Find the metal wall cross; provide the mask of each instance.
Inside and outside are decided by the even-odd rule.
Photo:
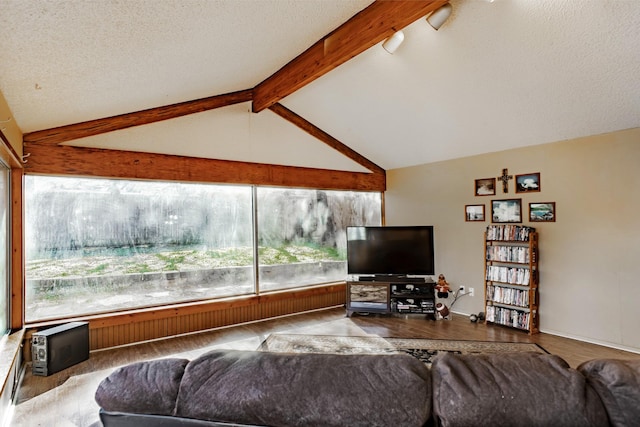
[[[513,179],[513,175],[508,175],[508,169],[506,168],[502,170],[502,175],[497,178],[502,181],[503,185],[503,193],[508,193],[508,181],[512,179]]]

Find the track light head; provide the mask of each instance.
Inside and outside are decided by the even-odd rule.
[[[452,7],[450,3],[447,3],[435,10],[429,15],[428,15],[426,19],[430,26],[437,30],[441,27],[451,14],[452,10]]]
[[[400,29],[383,42],[382,46],[388,53],[393,54],[402,43],[404,40],[404,34]]]

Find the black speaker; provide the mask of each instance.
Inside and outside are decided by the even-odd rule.
[[[32,345],[31,351],[32,353],[32,375],[47,376],[60,371],[89,358],[89,331],[88,322],[72,322],[36,332],[32,335],[31,341]]]

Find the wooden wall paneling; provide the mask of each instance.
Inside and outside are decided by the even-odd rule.
[[[157,338],[155,337],[169,336],[167,328],[167,324],[168,318],[162,318],[164,319],[159,319],[155,321],[149,321],[148,324],[149,328],[148,333],[148,337],[147,339],[151,340]]]
[[[167,318],[168,325],[168,329],[166,333],[169,335],[177,335],[181,333],[178,327],[178,317]]]
[[[96,350],[184,334],[275,317],[344,304],[346,287],[343,283],[305,289],[293,290],[243,298],[238,301],[230,299],[170,308],[162,308],[140,312],[105,315],[100,318],[87,319],[90,323],[90,342],[91,350]]]
[[[202,330],[210,329],[215,327],[225,325],[230,313],[231,309],[224,309],[222,310],[206,311],[206,312],[195,314],[190,317],[188,328],[184,329],[184,333],[190,333]]]
[[[107,338],[107,342],[109,346],[116,346],[121,345],[121,341],[120,340],[124,337],[118,333],[120,328],[120,324],[114,328],[110,328],[108,331]]]
[[[202,320],[202,322],[207,324],[210,325],[214,325],[222,323],[221,322],[220,318],[221,319],[227,314],[222,311],[209,311],[201,314]],[[196,326],[191,330],[198,330]]]
[[[276,292],[239,298],[230,298],[213,301],[180,305],[173,307],[165,307],[121,313],[114,313],[75,319],[89,321],[90,339],[90,350],[97,350],[136,343],[233,325],[324,308],[344,305],[346,288],[344,283]],[[28,337],[25,342],[25,357],[30,358],[30,342]]]
[[[229,309],[218,311],[211,311],[203,313],[198,314],[193,316],[195,321],[190,326],[185,332],[192,332],[214,328],[218,326],[226,325],[226,321],[229,317],[230,311]]]
[[[109,340],[110,344],[116,346],[121,346],[126,345],[132,342],[134,330],[133,325],[118,325],[110,328],[113,332]],[[94,333],[90,328],[90,334]]]
[[[179,329],[179,333],[190,333],[195,331],[208,329],[212,322],[212,317],[210,312],[204,312],[202,313],[192,314],[185,316],[180,316],[176,319],[179,319],[181,323],[181,328]]]
[[[219,316],[213,324],[221,326],[226,326],[232,324],[235,318],[235,314],[237,310],[227,309],[215,314],[219,314]]]
[[[259,306],[258,305],[258,310],[253,309],[257,306],[253,306],[255,307],[242,307],[240,310],[240,319],[241,319],[240,323],[245,323],[250,321],[257,320],[261,319],[260,314]]]
[[[149,331],[150,325],[152,322],[148,320],[144,320],[142,323],[141,336],[141,341],[146,341],[150,339],[151,335]],[[104,330],[108,330],[108,327],[107,329]]]
[[[150,331],[150,339],[155,339],[155,337],[167,336],[171,336],[169,325],[171,317],[167,317],[153,322],[149,322],[151,328]]]
[[[142,322],[143,329],[142,327],[142,340],[145,341],[150,340],[153,336],[151,333],[151,329],[152,325],[157,321],[146,320]]]
[[[121,343],[125,343],[130,342],[131,338],[130,337],[131,326],[127,327],[124,325],[119,325],[117,329],[116,336],[117,338],[118,336],[118,342]],[[118,344],[121,345],[123,344]]]
[[[104,329],[102,334],[100,338],[100,344],[101,348],[105,348],[112,347],[116,344],[114,343],[113,343],[111,339],[113,332],[113,328],[108,328],[110,329]]]
[[[143,327],[144,326],[139,323],[135,323],[131,324],[124,327],[130,330],[129,338],[129,342],[138,342],[142,341]]]
[[[182,334],[187,332],[190,324],[193,322],[193,317],[197,315],[192,315],[190,316],[177,316],[176,319],[176,334]]]
[[[114,346],[112,345],[114,344],[109,341],[109,337],[110,329],[104,329],[102,334],[98,334],[98,347],[96,348],[108,348]],[[90,328],[90,336],[92,332]]]
[[[119,336],[120,329],[121,329],[119,324],[117,327],[111,328],[107,331],[106,338],[105,343],[106,341],[106,344],[112,347],[121,345],[121,339],[123,338],[120,334]]]
[[[198,330],[198,328],[204,329],[207,322],[208,317],[206,312],[204,313],[192,314],[185,316],[180,316],[176,317],[176,320],[179,325],[176,330],[178,334],[182,334],[192,332]]]

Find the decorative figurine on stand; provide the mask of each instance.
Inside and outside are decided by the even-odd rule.
[[[448,294],[450,291],[450,287],[443,274],[440,274],[436,285],[435,288],[436,289],[438,298],[448,298]]]
[[[455,292],[451,290],[449,284],[446,280],[444,275],[440,274],[434,288],[436,292],[437,298],[448,298],[450,292],[453,293],[453,300],[448,306],[441,302],[436,303],[436,318],[441,319],[450,319],[451,317],[453,307],[457,300],[462,297],[471,293],[469,292],[463,292],[464,286],[460,286]],[[473,315],[470,318],[471,322],[484,321],[486,316],[482,312],[477,315]]]

